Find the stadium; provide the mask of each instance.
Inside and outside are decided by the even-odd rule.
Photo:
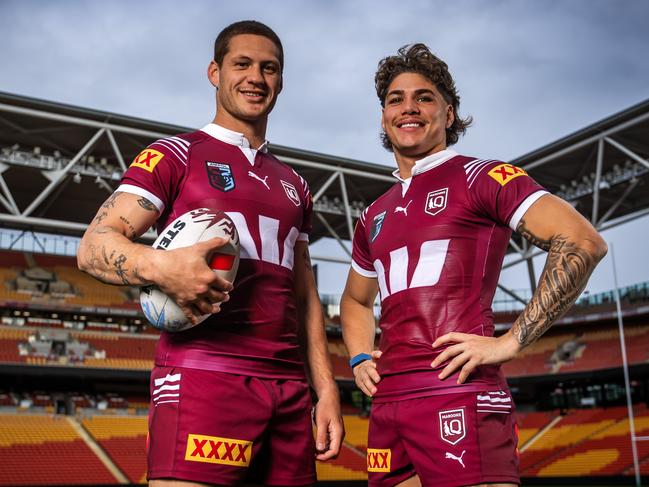
[[[157,138],[191,130],[180,127],[0,92],[0,306],[0,486],[71,485],[137,485],[145,483],[149,373],[159,332],[147,325],[138,305],[138,289],[105,286],[77,270],[75,256],[79,238],[101,203],[114,191],[124,170],[142,148]],[[618,289],[612,270],[610,291],[581,297],[576,306],[540,339],[504,367],[517,407],[521,475],[525,485],[639,485],[649,477],[649,281]],[[649,105],[649,100],[624,110],[513,161],[555,194],[569,201],[601,231],[622,225],[649,214]],[[305,177],[312,190],[315,213],[312,243],[325,237],[349,255],[347,244],[361,210],[393,183],[389,167],[274,145],[271,151]],[[342,397],[346,436],[340,456],[333,462],[317,465],[321,485],[366,485],[366,455],[369,401],[355,388],[341,334],[337,296],[322,296],[327,322],[329,347]],[[526,299],[520,292],[501,286],[494,303],[498,332],[507,331]],[[518,266],[529,275],[532,290],[536,280],[532,260],[538,253],[523,240],[512,239],[505,267]],[[314,254],[320,266],[349,260]],[[142,241],[149,244],[156,235],[148,233]]]

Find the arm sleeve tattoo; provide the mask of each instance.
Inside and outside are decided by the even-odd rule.
[[[540,337],[552,324],[566,312],[579,296],[585,287],[589,277],[600,258],[593,255],[560,234],[548,241],[538,238],[525,227],[525,223],[522,219],[517,229],[526,239],[538,247],[548,250],[548,256],[536,292],[521,314],[516,320],[512,328],[512,332],[523,349]]]

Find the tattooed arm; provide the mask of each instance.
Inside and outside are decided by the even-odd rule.
[[[431,365],[435,368],[450,360],[439,376],[444,379],[459,369],[458,383],[464,382],[470,373],[479,365],[501,363],[512,359],[522,349],[535,341],[559,318],[569,309],[584,289],[594,268],[607,252],[606,244],[591,224],[570,205],[559,198],[551,195],[545,195],[530,207],[519,223],[517,229],[527,240],[549,253],[536,290],[530,301],[507,333],[497,338],[458,333],[449,333],[436,340],[433,347],[449,344],[448,348],[438,355]]]
[[[334,458],[338,455],[344,435],[344,429],[342,421],[338,388],[334,379],[333,370],[329,354],[322,305],[317,291],[309,254],[307,242],[299,241],[295,245],[294,270],[294,290],[298,314],[299,336],[300,344],[304,352],[310,380],[318,399],[315,410],[317,460],[325,461]]]
[[[221,239],[214,239],[181,249],[166,251],[158,250],[133,242],[155,223],[158,217],[157,208],[146,198],[129,193],[115,192],[105,201],[88,227],[80,243],[77,254],[79,269],[108,284],[141,286],[155,284],[176,300],[188,317],[194,319],[203,314],[216,312],[220,302],[227,300],[227,291],[231,290],[232,284],[216,276],[206,264],[206,254],[226,242]]]
[[[540,200],[538,205],[533,205],[520,221],[517,230],[531,243],[548,252],[544,269],[533,297],[515,322],[510,332],[515,338],[521,349],[535,341],[559,318],[569,309],[583,291],[594,268],[607,252],[607,245],[589,222],[570,205],[557,197],[547,195]]]

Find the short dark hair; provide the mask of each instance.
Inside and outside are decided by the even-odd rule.
[[[437,88],[446,102],[453,107],[454,115],[454,122],[446,131],[446,142],[448,146],[455,144],[461,135],[465,133],[467,128],[472,122],[472,117],[460,118],[459,113],[460,98],[447,64],[432,53],[427,46],[421,43],[411,44],[400,48],[397,55],[386,57],[379,61],[375,79],[376,92],[382,107],[384,107],[388,89],[391,82],[399,75],[405,73],[417,73],[431,81]],[[386,133],[382,131],[381,138],[384,147],[392,152],[392,145]]]
[[[284,59],[283,47],[281,41],[275,32],[268,26],[260,22],[252,20],[246,20],[233,23],[222,30],[217,37],[214,44],[214,60],[218,65],[222,64],[223,60],[229,49],[230,40],[237,35],[248,34],[263,36],[271,40],[277,48],[278,52],[278,57],[280,64],[280,68],[283,69]]]

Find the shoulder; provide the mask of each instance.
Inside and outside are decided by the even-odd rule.
[[[359,223],[365,227],[367,219],[372,220],[385,212],[388,206],[392,206],[391,200],[395,194],[398,194],[401,190],[400,183],[396,183],[363,210],[359,218]]]
[[[138,167],[151,172],[157,165],[163,161],[168,164],[187,166],[191,145],[200,140],[200,135],[196,132],[191,133],[180,134],[162,138],[156,140],[150,144],[136,156],[131,166]]]

